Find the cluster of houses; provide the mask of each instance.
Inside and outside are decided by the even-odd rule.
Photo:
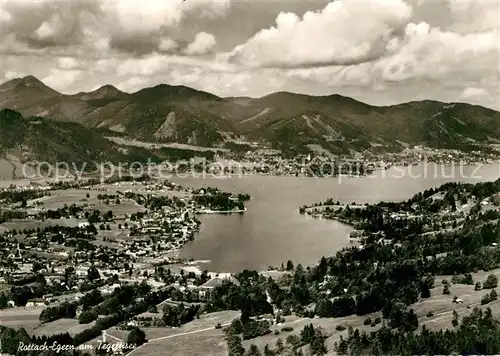
[[[156,277],[154,266],[160,263],[170,264],[184,262],[178,256],[179,249],[191,239],[199,228],[199,223],[195,216],[203,207],[197,205],[193,199],[193,192],[172,183],[144,182],[121,182],[108,185],[119,189],[125,187],[139,186],[140,190],[154,195],[162,192],[173,191],[180,192],[182,204],[167,204],[160,209],[146,210],[134,216],[127,214],[122,217],[113,216],[113,220],[107,221],[114,226],[110,234],[92,232],[89,228],[93,224],[84,219],[85,210],[81,210],[81,216],[72,217],[83,221],[76,222],[75,226],[81,233],[77,239],[63,228],[47,231],[38,229],[15,234],[9,231],[1,234],[0,255],[0,283],[7,284],[18,281],[21,286],[25,279],[30,286],[37,274],[43,276],[48,293],[42,297],[28,300],[27,307],[44,306],[70,300],[79,300],[83,295],[81,288],[89,279],[89,269],[97,270],[100,278],[111,282],[99,284],[98,288],[103,295],[111,294],[119,286],[123,284],[146,282],[155,290],[165,287],[165,283]],[[212,289],[231,276],[210,274],[208,281],[201,286],[194,280],[187,279],[187,283],[177,286],[180,290],[189,289],[197,293],[200,299],[206,298]],[[104,192],[108,191],[104,185],[96,185],[95,191]],[[195,194],[209,194],[202,189]],[[58,225],[58,219],[52,219],[53,225]],[[9,306],[15,306],[13,301],[9,301]],[[90,192],[95,190],[85,188]],[[71,276],[69,283],[68,272]]]

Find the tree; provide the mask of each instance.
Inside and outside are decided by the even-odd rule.
[[[146,341],[146,336],[144,332],[140,329],[138,327],[134,327],[130,332],[127,338],[127,343],[133,345],[137,347],[145,343]]]
[[[453,327],[457,327],[459,323],[459,319],[458,314],[456,310],[453,311],[453,316],[452,323]]]
[[[300,334],[302,343],[307,344],[311,343],[314,339],[315,335],[315,330],[312,324],[308,324],[310,325],[305,325],[303,329]]]
[[[278,338],[276,342],[276,351],[278,355],[282,354],[284,350],[284,346],[283,341],[281,338]]]
[[[487,278],[483,285],[483,289],[492,289],[497,287],[498,283],[498,279],[496,275],[492,274],[490,274]]]
[[[87,310],[89,311],[84,311],[80,314],[78,319],[80,324],[86,324],[90,323],[98,318],[98,314],[96,311],[92,310]]]
[[[325,343],[325,341],[323,337],[315,337],[313,341],[310,345],[310,348],[312,355],[324,355],[327,353],[327,349]]]
[[[291,346],[294,347],[298,346],[300,343],[300,339],[298,335],[294,334],[289,334],[286,339],[286,343]]]
[[[251,344],[249,349],[246,354],[246,356],[261,356],[261,354],[257,346],[253,344]]]
[[[314,313],[320,317],[331,317],[332,315],[332,310],[333,306],[331,300],[326,298],[322,298],[317,302]]]
[[[236,335],[229,335],[227,338],[228,347],[229,351],[228,356],[243,356],[245,351],[245,350],[242,345],[242,341],[240,337]]]
[[[294,268],[293,262],[290,260],[287,261],[286,270],[288,271],[292,271]]]
[[[477,291],[481,290],[481,284],[479,281],[475,283],[475,287],[474,290]]]
[[[229,330],[233,334],[239,334],[243,332],[243,325],[240,319],[235,319],[231,322]]]
[[[0,309],[5,309],[7,306],[8,300],[5,294],[2,292],[0,295]]]
[[[429,285],[426,283],[424,283],[421,288],[421,297],[424,298],[429,298],[431,295]]]
[[[450,292],[449,284],[445,284],[443,290],[443,295],[447,295],[451,293]]]
[[[100,279],[101,277],[98,270],[95,266],[91,266],[88,270],[87,272],[87,276],[88,280],[92,281]]]
[[[6,330],[2,332],[1,337],[1,352],[4,352],[8,354],[15,355],[18,351],[18,341],[16,336],[16,332],[15,330],[11,328],[7,328]]]
[[[489,294],[485,294],[481,299],[480,303],[482,304],[480,305],[485,305],[489,303],[490,303],[491,299],[490,301],[490,296]]]
[[[256,321],[252,320],[248,322],[243,324],[242,336],[244,340],[246,340],[258,337],[270,333],[269,323],[266,321]]]
[[[264,348],[264,356],[275,356],[275,354],[273,350],[269,348],[268,344],[266,344]]]
[[[75,271],[74,267],[67,267],[65,270],[64,280],[66,285],[70,287],[74,284],[75,272]]]

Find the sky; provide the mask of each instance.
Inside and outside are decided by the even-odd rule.
[[[341,94],[375,105],[386,105],[415,100],[463,101],[500,110],[500,0],[338,0],[332,1],[306,0],[60,0],[0,0],[0,82],[31,74],[58,91],[69,94],[94,90],[103,85],[110,84],[128,93],[159,84],[185,85],[221,96],[241,96],[260,97],[276,91],[287,91],[315,95]]]

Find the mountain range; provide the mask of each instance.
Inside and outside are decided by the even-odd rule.
[[[86,135],[102,154],[118,157],[116,145],[103,138],[111,136],[148,142],[185,144],[208,147],[221,147],[254,142],[287,151],[307,151],[312,145],[321,147],[335,154],[366,150],[375,151],[397,151],[409,146],[422,145],[437,148],[450,148],[467,149],[481,145],[500,142],[500,113],[483,107],[462,103],[446,103],[428,100],[381,107],[369,105],[341,95],[312,96],[283,92],[278,92],[259,98],[238,97],[224,98],[187,87],[162,84],[132,93],[125,93],[110,85],[105,85],[94,91],[69,95],[63,94],[49,87],[32,75],[7,81],[0,86],[0,109],[16,110],[23,118],[22,131],[28,128],[32,135],[22,139],[11,132],[15,127],[0,120],[0,146],[5,148],[17,144],[31,145],[30,140],[45,142],[54,142],[53,148],[61,144],[62,136]],[[59,134],[45,137],[42,128]],[[73,150],[82,143],[75,137]],[[88,156],[80,152],[82,159],[93,158],[92,153]],[[8,117],[17,116],[9,111]],[[43,149],[34,150],[41,153]]]

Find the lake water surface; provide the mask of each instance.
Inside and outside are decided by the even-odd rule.
[[[315,264],[323,256],[330,256],[349,244],[348,236],[351,228],[338,222],[313,218],[299,214],[298,209],[301,205],[310,204],[330,198],[346,203],[373,203],[381,201],[399,201],[404,200],[421,191],[452,181],[472,182],[497,180],[500,176],[500,164],[458,167],[427,165],[408,167],[395,167],[368,177],[354,178],[300,178],[290,177],[248,176],[229,178],[178,178],[172,179],[177,183],[198,188],[210,186],[237,193],[248,193],[253,198],[245,206],[249,209],[244,214],[222,215],[201,215],[202,226],[194,241],[187,244],[181,253],[184,257],[207,261],[199,267],[213,271],[226,272],[236,272],[246,268],[259,270],[278,265],[289,260],[307,265]]]

